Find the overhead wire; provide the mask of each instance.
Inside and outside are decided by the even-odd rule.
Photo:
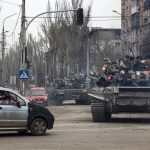
[[[90,16],[92,17],[87,17],[90,18],[121,18],[121,16]],[[55,17],[47,17],[43,16],[45,17],[36,17],[39,18],[57,18]],[[31,16],[30,16],[26,16],[26,18],[35,18]],[[69,18],[73,18],[71,17],[66,17]],[[87,18],[86,16],[85,18]]]
[[[89,20],[92,21],[98,21],[96,22],[101,21],[122,21],[119,19],[107,19],[103,20]],[[39,21],[33,21],[33,23],[42,23]],[[51,21],[54,22],[56,21]]]
[[[85,18],[96,18],[94,19],[98,18],[96,19],[105,18],[130,18],[133,16],[123,16],[119,15],[121,16],[98,16],[84,17]],[[44,16],[41,17],[36,17],[38,18],[42,18],[40,19],[45,18],[57,18],[53,16],[50,17]],[[143,18],[147,17],[150,18],[150,16],[141,16],[137,18]],[[26,18],[35,18],[31,16],[30,16],[26,16]],[[73,18],[71,17],[66,17],[69,18]]]
[[[21,5],[14,3],[2,0],[0,0],[2,2],[9,4],[15,5],[21,7]]]
[[[119,19],[107,19],[105,20],[89,20],[92,21],[122,21]]]
[[[121,20],[121,16],[92,16],[88,18],[92,19],[90,21],[120,21]],[[50,16],[52,17],[41,16],[43,17],[38,17],[36,18],[41,19],[50,18],[54,19],[57,17]],[[29,16],[31,17],[27,16],[25,17],[31,19],[33,18],[35,17],[33,17]],[[71,18],[73,17],[69,17],[67,18]],[[64,18],[65,18],[65,17],[64,16]],[[85,16],[85,18],[86,18],[86,17]],[[95,20],[93,20],[93,19],[94,19]],[[103,20],[101,20],[101,19],[102,19]]]

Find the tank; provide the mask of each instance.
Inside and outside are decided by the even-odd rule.
[[[111,115],[114,114],[123,112],[134,113],[140,112],[143,113],[150,112],[150,103],[149,99],[150,95],[150,87],[135,87],[129,86],[131,87],[123,86],[112,86],[108,87],[107,87],[104,89],[100,89],[92,93],[88,93],[91,98],[91,109],[92,117],[94,122],[108,121],[111,119]]]
[[[56,79],[53,86],[49,88],[48,97],[50,106],[51,105],[62,105],[64,101],[71,100],[75,100],[76,104],[90,104],[90,100],[88,98],[88,94],[85,85],[85,81],[83,77],[81,76],[77,77],[78,76],[74,77],[61,79]]]
[[[91,102],[91,111],[92,117],[94,122],[100,122],[112,120],[111,119],[112,114],[123,113],[149,113],[150,111],[150,99],[149,101],[150,93],[149,79],[150,75],[149,68],[145,68],[145,65],[144,67],[138,68],[135,70],[136,76],[136,85],[132,84],[132,80],[127,73],[125,80],[121,81],[119,80],[119,76],[117,72],[117,78],[115,73],[113,76],[113,79],[112,77],[110,81],[109,78],[105,76],[101,76],[97,82],[97,89],[94,91],[89,92],[88,95],[90,96]]]

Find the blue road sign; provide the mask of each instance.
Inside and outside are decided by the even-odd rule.
[[[29,78],[29,70],[19,70],[19,80],[28,80]]]

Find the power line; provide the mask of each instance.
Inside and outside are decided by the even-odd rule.
[[[86,18],[121,18],[121,16],[92,16],[90,17],[83,17]],[[43,18],[41,19],[46,18],[58,18],[56,17],[36,17],[39,18]],[[35,18],[31,16],[28,17],[27,15],[26,18]],[[69,18],[73,18],[71,17],[66,17]],[[66,18],[65,16],[64,18]]]
[[[4,1],[5,0],[0,0],[0,1],[8,4],[15,5],[21,7],[21,5],[10,2]]]
[[[94,19],[99,18],[97,19],[102,18],[125,18],[123,19],[128,18],[132,18],[132,16],[92,16],[90,17],[83,17],[86,18],[96,18]],[[58,18],[54,16],[48,17],[44,16],[42,17],[36,17],[38,18],[42,18],[40,19],[47,18]],[[150,18],[150,16],[141,16],[139,17],[135,17],[138,18]],[[35,18],[31,16],[30,16],[26,16],[26,18]],[[62,17],[65,18],[73,18],[71,17]],[[133,18],[134,18],[134,17],[133,16]]]
[[[105,20],[89,20],[92,21],[122,21],[119,19],[107,19]]]

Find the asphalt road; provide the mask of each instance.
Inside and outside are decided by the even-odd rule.
[[[108,123],[93,123],[92,120],[90,110],[90,106],[84,106],[76,105],[72,103],[71,105],[67,103],[62,106],[50,106],[49,108],[55,116],[56,121],[53,129],[47,132],[46,136],[40,136],[42,137],[34,136],[29,135],[31,134],[21,135],[15,132],[0,132],[0,150],[60,150],[150,150],[150,118],[149,114],[127,114],[113,115],[112,121]]]

